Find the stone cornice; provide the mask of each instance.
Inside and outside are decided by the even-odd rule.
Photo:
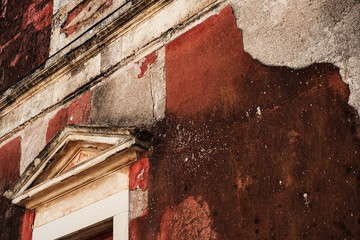
[[[127,9],[117,19],[110,23],[102,27],[100,22],[91,28],[80,37],[51,57],[32,73],[3,93],[0,97],[0,117],[6,114],[39,92],[45,87],[53,82],[53,81],[69,72],[79,65],[97,54],[109,44],[120,34],[122,34],[141,23],[147,16],[155,13],[172,0],[143,0],[141,1],[130,1],[128,4],[123,6]],[[101,28],[91,36],[86,35],[95,29],[94,28]]]

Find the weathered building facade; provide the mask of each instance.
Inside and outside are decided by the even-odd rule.
[[[340,1],[236,0],[146,0],[138,1],[116,0],[0,0],[0,160],[0,239],[134,239],[360,239],[360,130],[358,113],[360,106],[360,2],[356,0]]]

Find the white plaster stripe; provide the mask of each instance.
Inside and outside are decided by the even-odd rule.
[[[114,218],[114,240],[123,240],[128,239],[128,222],[129,200],[129,190],[124,190],[107,198],[69,214],[54,221],[41,226],[33,230],[33,240],[51,240],[62,237],[97,223],[110,218]]]
[[[128,227],[129,219],[129,211],[124,212],[113,217],[113,240],[128,240],[129,238],[129,225]]]

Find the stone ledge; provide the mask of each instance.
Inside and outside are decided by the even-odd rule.
[[[46,86],[50,84],[53,80],[62,76],[98,53],[108,44],[113,41],[118,32],[124,30],[130,22],[135,25],[138,22],[142,20],[137,17],[141,14],[139,13],[149,14],[157,8],[172,1],[166,0],[159,1],[153,0],[144,0],[142,1],[132,1],[128,10],[121,15],[113,22],[105,26],[97,33],[92,36],[86,36],[86,33],[91,32],[94,28],[90,28],[82,35],[85,39],[78,38],[71,43],[66,47],[51,57],[32,73],[3,93],[0,97],[0,117],[9,112],[40,91]],[[76,47],[78,41],[83,42],[80,46]]]

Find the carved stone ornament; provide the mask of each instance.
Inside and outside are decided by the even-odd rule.
[[[13,204],[23,206],[29,209],[37,208],[52,201],[102,179],[136,161],[140,153],[147,149],[150,136],[147,132],[134,128],[112,128],[77,126],[66,126],[56,134],[37,157],[32,162],[9,190],[3,195],[11,200]]]

